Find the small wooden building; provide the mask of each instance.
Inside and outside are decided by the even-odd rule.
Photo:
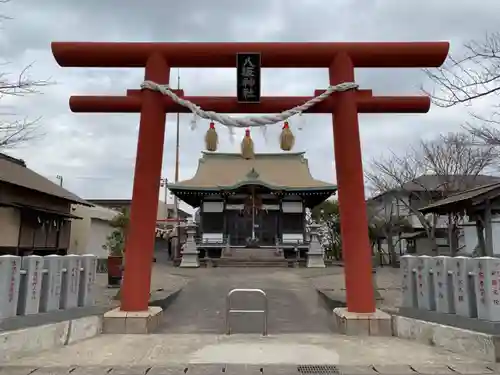
[[[268,153],[256,154],[254,159],[244,159],[240,154],[204,152],[199,162],[197,172],[191,179],[168,185],[170,191],[180,199],[195,208],[199,207],[200,221],[198,225],[199,247],[220,250],[225,247],[264,247],[275,248],[280,245],[293,243],[306,248],[306,229],[305,212],[306,208],[312,208],[336,193],[337,186],[332,184],[314,179],[309,171],[308,162],[303,153]],[[210,256],[217,256],[217,252]]]
[[[485,256],[493,256],[495,252],[493,248],[493,234],[492,217],[500,215],[500,183],[498,182],[473,188],[448,197],[420,209],[423,214],[432,213],[442,215],[457,215],[460,217],[467,216],[470,222],[475,224],[478,242],[478,255]],[[453,243],[454,238],[451,234],[459,229],[450,224],[450,243]]]
[[[71,226],[71,220],[79,218],[72,213],[71,205],[75,204],[91,206],[89,203],[35,172],[27,167],[24,161],[0,153],[0,254],[12,254],[25,255],[30,254],[45,255],[57,253],[66,254],[69,246]]]

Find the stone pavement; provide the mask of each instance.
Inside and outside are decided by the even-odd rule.
[[[398,268],[387,267],[378,268],[375,276],[378,291],[382,299],[377,302],[378,308],[395,311],[401,302],[401,270]],[[336,267],[327,268],[322,272],[312,272],[306,269],[303,277],[308,278],[314,287],[323,291],[328,295],[336,295],[341,297],[345,297],[345,284],[343,268]]]
[[[7,365],[41,367],[102,366],[187,366],[197,364],[248,364],[271,365],[347,365],[365,366],[373,364],[379,366],[387,365],[438,366],[458,365],[463,366],[488,366],[483,362],[436,348],[401,339],[382,337],[360,337],[329,334],[283,334],[265,337],[251,334],[230,335],[194,334],[157,334],[155,335],[103,335],[52,351],[11,361]]]
[[[158,263],[153,263],[152,268],[151,291],[153,292],[159,289],[170,290],[176,290],[187,284],[190,279],[189,275],[176,275],[171,272],[177,269],[167,265]],[[119,301],[115,300],[118,290],[117,288],[108,288],[107,285],[108,280],[107,278],[107,274],[96,274],[96,284],[95,297],[97,305],[115,307],[119,305]]]
[[[329,329],[329,313],[319,304],[315,287],[343,291],[342,268],[314,269],[242,269],[226,268],[204,269],[176,269],[157,265],[154,275],[154,286],[166,289],[173,283],[187,284],[175,302],[166,310],[164,324],[160,333],[151,335],[103,335],[55,350],[9,361],[0,373],[37,374],[53,373],[90,374],[166,374],[197,373],[209,375],[222,372],[247,373],[292,373],[300,375],[357,374],[444,374],[475,374],[498,373],[493,365],[467,356],[455,354],[442,349],[392,337],[359,337],[334,334]],[[241,316],[234,319],[234,335],[223,335],[225,297],[230,288],[263,288],[269,295],[269,337],[259,336],[261,325],[259,317]],[[380,288],[397,288],[397,272],[390,270],[379,273]],[[260,300],[241,296],[234,301],[237,308],[258,308]],[[297,365],[320,365],[328,367],[304,367],[299,371]],[[254,334],[239,334],[250,331]]]
[[[309,282],[298,273],[287,269],[260,269],[252,268],[235,270],[231,268],[220,268],[216,269],[197,269],[198,277],[186,286],[165,315],[165,322],[161,333],[206,333],[221,334],[225,333],[224,324],[226,297],[229,291],[234,288],[255,288],[264,290],[267,295],[269,307],[269,333],[273,334],[284,333],[322,333],[329,332],[329,315]],[[263,319],[262,314],[255,313],[233,314],[231,320],[234,333],[262,333]],[[232,295],[232,307],[238,309],[254,310],[263,309],[264,303],[262,296],[258,294],[244,293]]]
[[[416,375],[423,374],[428,375],[432,374],[443,375],[462,375],[498,374],[496,366],[457,365],[447,366],[423,365],[419,366],[397,365],[364,366],[348,365],[328,365],[324,366],[292,365],[250,365],[228,364],[204,364],[198,365],[146,366],[96,366],[82,367],[76,366],[44,368],[25,366],[0,368],[0,375],[29,375],[34,373],[38,375],[61,375],[65,374],[82,375],[188,375],[217,375],[223,373],[229,375],[346,375],[376,375],[385,374]]]

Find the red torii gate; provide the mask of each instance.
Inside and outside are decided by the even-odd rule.
[[[53,56],[62,67],[145,68],[145,79],[161,84],[169,84],[170,69],[174,67],[185,68],[235,68],[237,52],[261,52],[262,67],[273,68],[328,68],[330,86],[345,82],[354,82],[354,67],[373,68],[413,68],[438,67],[444,62],[449,50],[449,42],[380,43],[112,43],[52,42]],[[370,313],[376,311],[371,271],[371,251],[368,236],[358,118],[358,113],[426,113],[430,107],[430,98],[423,96],[397,97],[373,96],[371,90],[335,92],[327,99],[311,108],[305,113],[332,113],[335,119],[333,128],[340,211],[342,226],[341,230],[345,269],[347,304],[349,312]],[[147,90],[128,90],[126,96],[72,96],[69,101],[72,112],[141,113],[129,229],[126,245],[127,266],[125,270],[121,307],[122,311],[146,311],[148,306],[157,209],[162,161],[166,112],[190,112],[158,92]],[[206,110],[222,113],[279,113],[308,101],[313,97],[262,97],[260,104],[240,104],[235,97],[186,97],[180,89],[177,94]]]

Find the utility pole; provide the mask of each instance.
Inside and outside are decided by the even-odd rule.
[[[175,175],[174,179],[175,183],[177,183],[179,179],[179,159],[180,129],[180,115],[178,112],[176,115],[176,144],[175,167]],[[176,196],[174,196],[174,202],[175,218],[177,218],[178,214],[178,200]],[[180,69],[178,69],[177,85],[177,89],[180,90]]]
[[[174,180],[176,184],[179,179],[179,156],[180,134],[180,115],[178,112],[176,115],[176,143],[175,166],[175,173]],[[175,231],[177,235],[177,238],[174,250],[174,257],[180,257],[180,239],[179,220],[178,222],[179,217],[178,210],[178,198],[174,194],[174,217],[177,221],[174,222],[177,228]],[[180,69],[178,69],[177,72],[178,73],[177,80],[177,89],[180,90]]]
[[[164,219],[168,219],[168,215],[167,196],[167,192],[168,178],[160,178],[160,186],[164,188],[164,209],[165,207]]]
[[[57,174],[56,179],[59,180],[59,186],[62,187],[63,185],[63,177],[62,175],[58,175]]]

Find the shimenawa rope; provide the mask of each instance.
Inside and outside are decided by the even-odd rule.
[[[351,82],[346,82],[329,86],[324,92],[308,101],[303,104],[278,114],[241,117],[237,118],[211,111],[206,111],[197,105],[176,95],[172,90],[169,85],[162,85],[148,80],[141,83],[141,89],[147,89],[159,92],[171,98],[174,102],[187,108],[197,117],[217,122],[229,128],[239,128],[262,127],[265,129],[266,125],[272,125],[286,120],[295,115],[298,115],[326,99],[333,93],[346,91],[359,88],[358,84]]]

